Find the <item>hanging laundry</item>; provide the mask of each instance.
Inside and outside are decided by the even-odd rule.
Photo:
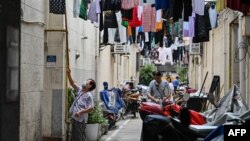
[[[192,0],[185,0],[183,1],[184,9],[184,16],[183,20],[186,21],[190,20],[189,19],[189,16],[193,15],[192,14]]]
[[[143,32],[138,32],[137,39],[137,47],[139,51],[142,51],[144,46],[145,36]]]
[[[111,11],[121,10],[121,0],[101,0],[103,4],[102,7],[103,7],[103,11],[104,11],[113,10]]]
[[[80,0],[74,0],[73,3],[73,17],[75,17],[75,18],[79,16],[80,10]]]
[[[153,48],[150,53],[150,56],[151,60],[158,60],[159,58],[159,53],[157,49],[158,48]]]
[[[65,14],[65,0],[49,0],[49,12],[55,14]]]
[[[195,14],[193,11],[192,16],[189,17],[189,37],[194,37],[194,33],[195,19]]]
[[[118,26],[118,24],[116,18],[115,11],[105,11],[104,16],[104,27],[109,28],[117,28]]]
[[[155,0],[155,4],[156,10],[161,9],[167,9],[170,7],[170,3],[169,0]]]
[[[184,20],[183,25],[183,37],[189,37],[189,22],[185,22]]]
[[[125,28],[122,24],[121,26],[122,21],[121,12],[119,11],[120,12],[116,12],[116,17],[118,25],[119,34],[120,38],[120,42],[122,43],[126,43],[127,41],[127,37],[126,32],[127,34],[126,30],[126,26]]]
[[[162,10],[160,9],[156,11],[156,22],[162,22]]]
[[[80,11],[79,17],[85,20],[87,20],[87,13],[88,5],[87,0],[81,0]]]
[[[122,0],[121,8],[126,10],[127,9],[131,9],[139,5],[139,0]]]
[[[90,8],[88,14],[88,18],[92,23],[95,22],[97,23],[98,21],[98,14],[102,13],[101,12],[100,10],[100,6],[99,3],[100,5],[100,0],[96,0],[92,1],[92,2],[90,6]]]
[[[157,32],[162,30],[163,28],[163,21],[159,22],[156,22],[156,30]]]
[[[143,6],[139,5],[137,9],[138,10],[137,13],[138,20],[141,21],[142,20]]]
[[[133,7],[132,9],[124,10],[126,9],[121,9],[122,16],[122,20],[125,21],[131,21],[133,16]]]
[[[169,48],[159,47],[158,50],[159,54],[158,58],[159,57],[158,59],[162,65],[166,65],[164,64],[169,63],[172,65],[173,65],[172,50],[173,49]]]
[[[138,7],[134,7],[133,10],[132,21],[129,22],[129,25],[132,27],[137,27],[142,25],[142,21],[139,20],[137,15],[138,9]]]
[[[194,12],[199,15],[204,15],[205,0],[192,0],[193,9],[193,13]]]
[[[176,22],[181,18],[182,18],[183,4],[183,0],[176,0],[174,1],[173,10],[173,18],[174,22]]]
[[[100,11],[99,22],[99,31],[102,31],[103,29],[104,24],[103,23],[103,7],[102,6],[103,2],[102,1],[104,0],[100,0],[99,5],[100,5],[100,9],[101,13]]]
[[[209,11],[209,15],[211,27],[212,29],[216,27],[217,23],[217,12],[215,7],[212,8],[210,5]]]
[[[179,19],[178,26],[178,32],[177,36],[180,37],[183,33],[183,19],[181,19],[183,18]]]
[[[143,7],[142,21],[143,31],[144,32],[151,32],[149,31],[155,32],[156,30],[155,25],[156,27],[156,14],[155,7],[153,7],[149,4],[145,4]]]
[[[108,43],[110,44],[114,44],[115,42],[116,33],[117,29],[115,28],[108,28]]]
[[[211,30],[211,26],[209,18],[209,14],[208,12],[209,6],[207,5],[206,4],[204,12],[205,11],[203,16],[196,14],[195,23],[195,35],[193,39],[193,43],[196,43],[209,41],[209,30]]]

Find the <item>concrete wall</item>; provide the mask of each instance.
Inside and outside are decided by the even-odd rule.
[[[190,86],[196,88],[200,89],[207,71],[208,75],[204,86],[203,91],[208,92],[210,88],[212,80],[214,75],[220,75],[220,87],[221,91],[220,96],[221,97],[235,84],[239,86],[239,62],[237,62],[238,53],[238,29],[237,14],[229,9],[225,9],[219,16],[219,23],[218,27],[210,31],[210,41],[204,43],[203,52],[201,58],[201,64],[196,64],[192,61],[195,56],[191,55],[190,58],[189,75],[190,81]],[[246,98],[245,100],[249,106],[250,102],[249,80],[250,82],[249,75],[249,65],[246,65],[246,71],[245,77],[246,75],[245,83],[246,81]],[[246,55],[246,64],[249,62],[249,55]],[[198,73],[200,66],[201,68],[201,74]],[[249,37],[247,37],[247,41],[249,41]],[[246,26],[250,26],[247,23]],[[202,76],[195,76],[200,75]],[[249,49],[249,44],[248,47]]]
[[[97,71],[98,79],[98,85],[97,91],[99,92],[104,89],[103,84],[104,81],[108,82],[110,88],[114,86],[115,86],[113,82],[113,78],[114,76],[113,72],[114,68],[114,54],[113,56],[111,52],[111,48],[110,46],[106,46],[100,51],[99,60]]]
[[[190,86],[200,89],[203,82],[205,78],[206,72],[208,72],[208,75],[204,85],[203,91],[208,92],[210,88],[212,80],[214,75],[216,75],[220,76],[221,96],[223,96],[226,91],[232,86],[232,82],[229,81],[232,74],[229,70],[230,70],[230,63],[229,59],[230,59],[232,54],[232,50],[229,48],[230,40],[230,23],[234,20],[236,15],[233,11],[229,9],[225,9],[225,11],[221,13],[221,14],[219,18],[219,23],[218,27],[210,31],[210,34],[209,41],[204,43],[204,46],[203,51],[201,56],[190,56],[190,64],[189,70]],[[197,64],[193,61],[195,57],[199,58],[198,64]],[[200,72],[199,74],[199,70],[201,70]]]
[[[58,29],[65,29],[66,25],[64,15],[58,15],[50,13],[48,9],[49,4],[47,3],[50,1],[45,1],[45,14],[46,18],[45,33],[45,47],[44,58],[43,58],[45,66],[44,67],[44,86],[43,105],[44,105],[42,117],[43,122],[42,131],[42,137],[59,137],[65,140],[68,129],[65,122],[65,112],[69,111],[65,108],[65,91],[66,87],[70,87],[66,82],[66,75],[65,71],[66,65],[66,46],[68,45],[69,51],[69,66],[71,69],[71,74],[76,83],[81,85],[83,81],[89,78],[95,79],[97,82],[96,69],[97,64],[96,59],[98,52],[97,47],[98,37],[98,29],[94,27],[95,26],[89,22],[91,21],[85,21],[82,19],[73,17],[73,2],[67,0],[67,17],[68,39],[65,32],[55,32],[49,30]],[[47,59],[47,55],[51,55],[56,56],[56,61],[54,65],[48,65]],[[81,55],[76,59],[76,54]],[[94,96],[96,96],[96,91],[94,91]],[[67,44],[66,40],[68,40],[68,44]]]
[[[204,58],[203,75],[205,78],[206,71],[208,72],[208,76],[205,84],[206,92],[208,92],[211,86],[211,83],[214,75],[216,75],[220,76],[220,91],[221,89],[220,97],[221,97],[232,87],[233,83],[231,80],[232,75],[231,68],[233,62],[229,59],[232,59],[232,48],[230,48],[230,40],[235,40],[235,36],[231,39],[230,34],[230,23],[236,18],[236,14],[231,10],[229,9],[225,9],[225,11],[221,13],[218,21],[219,23],[218,27],[210,31],[210,41],[205,44],[204,51]]]
[[[66,75],[65,71],[66,65],[66,55],[67,37],[63,29],[65,29],[65,19],[64,15],[58,15],[49,13],[49,1],[37,0],[22,0],[23,19],[21,32],[21,100],[20,141],[35,140],[40,140],[44,137],[58,137],[66,140],[67,128],[65,121],[65,111],[67,111],[65,104],[65,91],[68,86],[66,82]],[[136,67],[136,48],[132,47],[129,57],[114,55],[110,52],[110,46],[106,47],[103,51],[99,52],[99,29],[95,27],[90,21],[85,21],[82,19],[73,17],[73,2],[67,1],[68,44],[69,50],[69,63],[71,70],[73,79],[79,84],[88,78],[92,78],[96,80],[97,84],[97,88],[94,92],[94,96],[99,98],[98,92],[103,89],[102,81],[106,81],[109,82],[111,86],[119,87],[124,80],[129,80],[131,76],[136,76],[137,72],[135,71]],[[47,56],[56,56],[56,62],[53,64],[47,62]],[[52,29],[63,30],[59,32],[49,31]],[[80,54],[80,58],[76,58],[76,54]]]
[[[65,133],[64,124],[64,108],[65,78],[63,69],[65,66],[65,48],[66,44],[65,42],[66,38],[65,33],[51,32],[50,33],[46,32],[44,38],[44,29],[62,29],[64,26],[64,17],[61,15],[48,14],[48,2],[29,0],[27,1],[22,1],[23,18],[21,30],[21,89],[21,108],[20,131],[20,140],[37,140],[41,139],[41,136],[56,136],[63,137]],[[84,22],[80,18],[73,19],[72,14],[68,14],[69,40],[69,47],[74,46],[70,50],[70,64],[72,64],[72,75],[73,73],[77,74],[76,81],[80,83],[82,80],[90,77],[95,79],[95,56],[96,52],[95,48],[96,44],[95,40],[95,28],[88,22]],[[48,67],[46,60],[47,55],[54,55],[58,58],[55,67]],[[88,41],[83,41],[82,35],[89,33]],[[72,3],[68,4],[68,13],[72,13]],[[76,52],[80,52],[80,56],[79,60],[74,60]],[[33,132],[27,132],[29,128]],[[77,21],[78,26],[74,26]],[[86,26],[91,28],[86,28],[89,30],[85,30]],[[87,48],[83,48],[88,45],[90,46]],[[44,26],[45,20],[47,25]]]
[[[36,1],[38,0],[21,0],[21,6],[23,13],[21,27],[21,82],[20,105],[20,141],[41,140],[41,132],[42,122],[41,124],[42,110],[43,80],[44,73],[43,71],[44,65],[44,14],[43,16],[44,9],[44,5],[42,0]]]

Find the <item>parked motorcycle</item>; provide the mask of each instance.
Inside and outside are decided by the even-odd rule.
[[[215,103],[211,93],[208,97],[209,101],[215,105],[215,109],[212,109],[206,112],[202,113],[190,110],[185,106],[181,107],[177,105],[168,105],[163,108],[158,105],[154,103],[142,103],[139,109],[141,117],[143,121],[143,128],[142,137],[141,141],[147,141],[151,139],[158,141],[168,140],[169,141],[204,141],[208,141],[212,140],[220,141],[224,139],[223,136],[224,134],[223,129],[225,125],[244,125],[248,127],[250,122],[250,112],[247,105],[244,102],[240,96],[239,88],[234,85],[221,99],[218,103]]]
[[[131,92],[129,93],[128,93],[126,97],[124,99],[126,105],[125,112],[126,114],[131,113],[135,119],[136,115],[136,114],[138,111],[139,104],[141,95],[140,89],[133,89],[129,91]]]
[[[123,102],[121,96],[121,90],[117,88],[111,88],[113,89],[104,90],[100,92],[100,98],[102,101],[103,113],[104,117],[108,120],[109,128],[109,129],[117,127],[116,126],[116,122],[122,118],[123,118],[122,111],[123,106],[124,108]]]

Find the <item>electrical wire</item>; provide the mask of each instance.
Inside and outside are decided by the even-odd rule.
[[[237,63],[241,62],[242,61],[246,58],[247,54],[249,54],[248,51],[248,46],[246,42],[242,42],[238,44],[240,45],[236,48],[235,53],[234,62]],[[242,48],[246,48],[246,50],[244,56],[241,58],[239,58],[239,49]]]

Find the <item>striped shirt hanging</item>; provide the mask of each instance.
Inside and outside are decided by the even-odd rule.
[[[65,0],[49,0],[49,11],[50,13],[59,14],[65,14]]]

